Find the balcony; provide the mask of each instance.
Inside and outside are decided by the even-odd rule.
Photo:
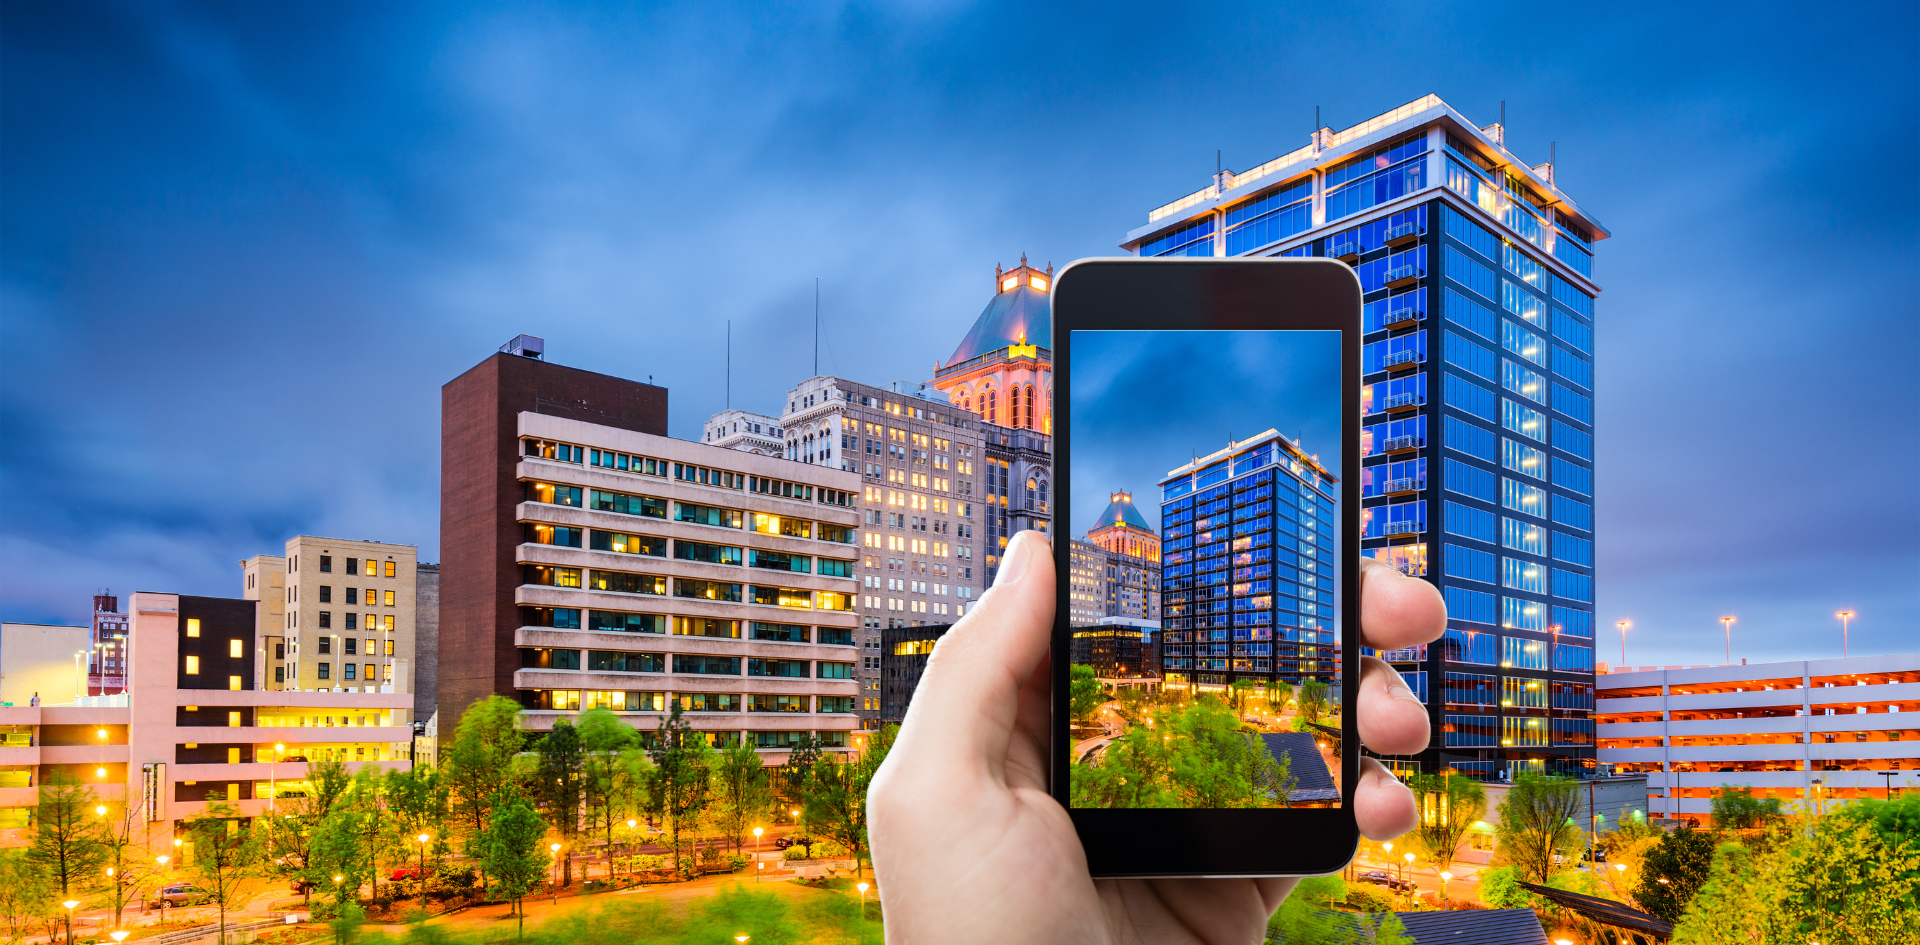
[[[1389,247],[1398,247],[1418,241],[1424,234],[1424,229],[1416,223],[1407,223],[1392,228],[1386,233],[1385,242]]]
[[[1397,496],[1415,493],[1424,490],[1424,478],[1404,478],[1386,482],[1383,487],[1383,492],[1390,496]]]
[[[1424,438],[1416,435],[1405,435],[1386,439],[1382,444],[1382,451],[1389,454],[1413,452],[1421,449],[1424,445]]]
[[[1390,371],[1408,370],[1416,367],[1424,361],[1424,352],[1409,350],[1404,350],[1388,354],[1383,360],[1383,366]]]
[[[1384,285],[1389,288],[1399,288],[1416,284],[1424,277],[1424,270],[1417,266],[1403,266],[1386,273],[1383,279]]]
[[[1390,412],[1398,412],[1417,408],[1425,404],[1425,399],[1422,394],[1414,393],[1403,393],[1390,396],[1383,401],[1383,409]]]
[[[1347,242],[1331,248],[1328,252],[1330,256],[1351,265],[1365,252],[1365,248],[1356,242]]]
[[[1418,534],[1424,532],[1424,524],[1419,522],[1402,520],[1385,523],[1383,527],[1383,534],[1390,536],[1410,534]]]
[[[1423,310],[1413,306],[1402,306],[1402,307],[1390,309],[1384,318],[1382,327],[1387,330],[1394,330],[1411,326],[1424,320],[1425,314]]]

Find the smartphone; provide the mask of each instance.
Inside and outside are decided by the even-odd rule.
[[[1052,649],[1051,793],[1071,814],[1095,877],[1234,877],[1330,874],[1350,861],[1359,839],[1352,803],[1360,756],[1354,716],[1359,666],[1358,605],[1361,286],[1351,268],[1331,259],[1127,259],[1075,261],[1057,276],[1052,303],[1055,355],[1055,520],[1069,532],[1054,539],[1058,594]]]

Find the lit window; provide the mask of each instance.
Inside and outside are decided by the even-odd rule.
[[[189,675],[195,675],[199,674],[199,657],[196,655],[189,655],[185,657],[185,673]]]
[[[200,635],[201,622],[199,618],[189,618],[187,622],[187,630],[186,635],[191,638],[198,638]]]
[[[229,690],[238,691],[242,689],[242,677],[238,675],[229,675]]]
[[[1042,291],[1047,291],[1049,284],[1047,279],[1039,275],[1035,275],[1030,278],[1030,284],[1034,289]]]
[[[243,658],[244,654],[243,649],[244,643],[238,639],[231,639],[229,643],[229,654],[230,658]]]
[[[1018,276],[1008,276],[1001,282],[1001,287],[1002,291],[1009,291],[1018,286]]]

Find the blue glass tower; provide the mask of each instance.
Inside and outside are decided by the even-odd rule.
[[[1552,165],[1529,166],[1505,149],[1501,126],[1477,127],[1436,97],[1431,95],[1343,131],[1318,129],[1308,146],[1245,172],[1222,171],[1208,188],[1155,210],[1121,245],[1141,255],[1336,257],[1354,267],[1364,291],[1363,553],[1438,584],[1449,606],[1448,628],[1440,645],[1386,653],[1428,703],[1436,735],[1429,751],[1394,765],[1496,778],[1534,769],[1584,775],[1594,768],[1594,317],[1593,246],[1609,232],[1555,185]]]
[[[1294,684],[1310,677],[1332,682],[1336,667],[1333,588],[1337,490],[1335,478],[1295,444],[1271,430],[1174,469],[1161,483],[1162,629],[1160,672],[1168,688],[1218,692],[1245,679],[1261,691],[1276,678]]]

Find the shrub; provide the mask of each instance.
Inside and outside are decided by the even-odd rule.
[[[1389,912],[1394,911],[1395,900],[1393,896],[1384,890],[1357,884],[1348,887],[1344,901],[1345,906],[1358,912],[1371,913]]]

